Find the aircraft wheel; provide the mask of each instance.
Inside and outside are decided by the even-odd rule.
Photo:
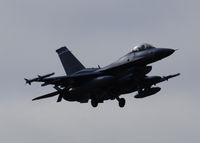
[[[125,101],[126,102],[124,98],[120,98],[119,101],[119,105],[122,109],[125,105]]]
[[[91,100],[91,104],[93,107],[97,107],[98,106],[98,102],[95,100]]]

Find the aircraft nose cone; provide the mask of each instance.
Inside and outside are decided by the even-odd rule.
[[[167,56],[169,56],[175,52],[175,50],[173,49],[165,49],[165,52]]]
[[[173,49],[164,48],[160,48],[160,50],[159,48],[156,54],[156,56],[160,57],[161,59],[169,56],[175,52],[175,50]]]

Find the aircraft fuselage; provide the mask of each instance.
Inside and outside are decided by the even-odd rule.
[[[97,77],[90,80],[85,81],[76,87],[72,88],[70,88],[68,94],[67,92],[65,97],[63,98],[70,101],[77,101],[78,98],[80,102],[88,102],[85,99],[86,96],[89,100],[93,95],[90,93],[97,94],[99,95],[99,99],[101,95],[102,100],[106,98],[107,97],[112,98],[112,96],[116,96],[120,95],[134,92],[138,90],[138,85],[137,80],[138,80],[151,71],[152,67],[150,66],[145,66],[147,65],[162,59],[172,54],[174,51],[173,49],[155,48],[153,47],[143,51],[133,52],[131,52],[127,54],[115,62],[103,68],[98,69],[94,69],[93,73],[94,72],[100,72],[111,68],[115,69],[116,67],[123,66],[120,70],[116,69],[114,74],[113,72],[112,75],[103,75],[103,74]],[[105,90],[105,93],[100,92]],[[138,79],[138,76],[142,76],[140,77]]]
[[[54,73],[49,74],[45,75],[32,79],[25,79],[27,83],[31,85],[32,82],[45,82],[40,86],[53,85],[56,91],[39,97],[34,98],[33,100],[37,100],[52,97],[58,95],[57,103],[64,99],[70,101],[77,101],[81,103],[86,103],[90,100],[93,107],[97,107],[98,103],[102,103],[106,100],[118,100],[120,107],[124,107],[125,103],[125,98],[120,98],[120,94],[121,95],[138,91],[138,93],[134,98],[143,98],[155,94],[162,89],[159,87],[151,87],[159,83],[180,75],[180,74],[169,75],[165,77],[155,76],[146,76],[152,70],[152,66],[149,66],[149,64],[156,62],[171,55],[176,50],[164,48],[156,48],[148,44],[143,44],[133,48],[133,50],[115,62],[109,65],[102,68],[86,68],[66,47],[62,47],[56,51],[58,54],[67,76],[51,77]]]

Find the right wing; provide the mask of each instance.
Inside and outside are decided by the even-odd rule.
[[[117,72],[121,72],[122,70],[126,70],[130,68],[131,67],[144,67],[148,64],[145,64],[145,60],[144,60],[140,58],[136,59],[133,61],[129,61],[128,57],[127,60],[123,61],[118,61],[111,64],[98,70],[98,71],[103,73],[106,74],[111,74]]]

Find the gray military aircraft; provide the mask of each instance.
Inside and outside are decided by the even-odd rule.
[[[150,96],[160,91],[162,89],[159,87],[153,87],[159,83],[180,75],[180,73],[163,77],[159,76],[146,76],[152,69],[151,63],[158,61],[171,55],[176,50],[164,48],[157,48],[148,44],[143,44],[133,48],[131,52],[127,54],[115,62],[109,65],[102,68],[100,66],[97,68],[85,68],[75,56],[65,47],[63,47],[57,50],[56,51],[59,56],[67,76],[49,77],[55,74],[53,73],[49,74],[32,79],[25,79],[27,84],[31,85],[32,82],[42,82],[41,86],[54,85],[55,92],[44,95],[33,99],[33,100],[37,100],[52,97],[58,95],[57,103],[64,99],[70,101],[76,101],[82,103],[87,103],[90,99],[92,107],[97,107],[98,103],[102,103],[106,100],[118,100],[119,106],[124,108],[125,104],[125,99],[120,97],[120,95],[131,93],[137,91],[137,94],[133,97],[138,98],[142,98]]]

